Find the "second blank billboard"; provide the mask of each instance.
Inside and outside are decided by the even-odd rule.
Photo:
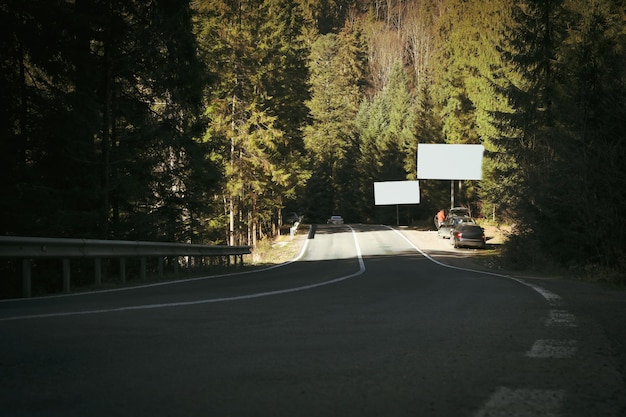
[[[412,204],[420,204],[420,198],[419,181],[388,181],[386,182],[374,182],[374,189],[375,205],[389,205]]]

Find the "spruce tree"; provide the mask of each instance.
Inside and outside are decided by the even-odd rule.
[[[561,55],[563,74],[559,79],[559,128],[562,138],[557,144],[557,157],[554,170],[566,181],[554,181],[550,192],[559,197],[553,201],[552,209],[560,215],[554,221],[562,231],[562,239],[569,244],[561,243],[553,255],[562,262],[582,266],[586,263],[621,268],[619,260],[624,258],[624,244],[612,231],[624,225],[618,213],[623,212],[625,199],[624,164],[620,162],[625,158],[626,144],[624,134],[626,110],[622,98],[625,92],[623,82],[626,66],[623,50],[625,43],[625,32],[623,22],[623,2],[601,1],[591,3],[573,0],[564,4],[569,23],[568,37],[564,40]],[[572,224],[565,220],[572,207],[577,207],[577,212],[585,221]]]
[[[339,35],[331,34],[319,36],[312,47],[309,62],[311,98],[307,103],[310,111],[311,124],[305,128],[305,144],[313,162],[312,173],[313,178],[327,179],[323,182],[311,182],[307,188],[307,197],[309,208],[316,210],[309,215],[321,221],[331,213],[340,214],[349,207],[349,193],[355,189],[356,179],[351,171],[346,169],[355,157],[354,120],[357,113],[363,81],[360,47],[360,41],[353,32],[344,31]],[[324,205],[320,204],[322,194],[327,194]]]
[[[277,221],[285,199],[294,198],[307,175],[302,163],[303,144],[301,130],[307,115],[303,102],[307,95],[305,82],[307,75],[305,61],[306,51],[301,35],[303,21],[299,8],[290,0],[229,1],[207,0],[197,3],[196,31],[207,71],[214,77],[213,88],[207,91],[207,114],[210,119],[204,138],[215,150],[213,158],[222,164],[225,210],[228,214],[227,239],[231,244],[256,243],[257,239],[275,228],[270,225]]]
[[[189,6],[187,2],[115,2],[95,0],[80,0],[75,2],[10,3],[3,11],[3,17],[13,32],[5,46],[9,52],[6,56],[7,79],[14,83],[6,117],[13,122],[4,125],[6,144],[15,148],[5,154],[16,197],[12,207],[2,207],[2,219],[15,219],[12,211],[18,209],[20,221],[7,223],[3,229],[9,233],[75,237],[179,239],[188,237],[186,205],[190,204],[181,187],[181,173],[188,170],[188,155],[195,151],[192,141],[200,96],[203,79],[196,64],[195,47],[189,24]],[[180,205],[175,223],[161,218],[159,213],[171,207],[169,195],[177,188]]]

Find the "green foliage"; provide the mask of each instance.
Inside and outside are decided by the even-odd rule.
[[[360,88],[364,74],[360,73],[362,54],[358,53],[361,41],[352,33],[345,31],[338,35],[320,35],[312,46],[309,59],[311,94],[311,98],[307,103],[312,121],[304,130],[306,148],[312,159],[312,176],[318,180],[309,183],[307,191],[307,201],[310,208],[315,207],[315,212],[307,213],[311,218],[321,220],[333,213],[344,213],[350,205],[350,195],[355,189],[356,184],[352,170],[347,169],[355,157],[356,148],[353,141],[354,121],[360,98]],[[327,198],[320,200],[321,194],[328,194]]]
[[[623,56],[624,34],[621,10],[610,2],[594,2],[591,9],[587,3],[578,1],[544,2],[525,1],[518,3],[512,14],[514,20],[502,47],[505,56],[512,65],[503,90],[510,104],[509,111],[498,114],[496,121],[502,135],[492,143],[510,163],[499,169],[503,183],[510,185],[502,190],[513,211],[523,241],[534,242],[546,257],[570,266],[591,263],[614,265],[624,251],[624,245],[614,232],[615,224],[607,219],[623,224],[618,215],[623,209],[623,169],[615,163],[624,157],[623,133],[624,107],[617,97],[623,95],[624,60]]]
[[[0,109],[0,176],[6,198],[0,199],[0,232],[7,234],[251,243],[278,230],[279,212],[286,206],[304,208],[309,221],[324,221],[330,214],[342,214],[348,221],[395,222],[395,210],[373,206],[374,181],[415,179],[417,143],[482,143],[486,150],[482,182],[460,182],[457,198],[483,214],[516,223],[518,232],[508,254],[532,244],[531,258],[569,265],[600,264],[604,268],[616,268],[626,252],[621,237],[626,187],[624,124],[626,117],[624,0],[536,0],[418,0],[414,1],[294,0],[105,1],[97,0],[10,2],[0,5],[0,23],[7,34],[0,41],[0,87],[4,94]],[[421,181],[421,205],[405,210],[408,219],[423,220],[448,203],[449,182]]]
[[[189,154],[198,150],[191,139],[197,132],[196,125],[203,79],[196,61],[194,40],[190,30],[190,12],[186,2],[107,2],[95,0],[82,0],[74,2],[11,2],[1,8],[1,18],[11,32],[2,45],[3,67],[2,84],[12,87],[2,117],[2,137],[3,179],[11,196],[0,205],[3,232],[12,234],[84,237],[123,237],[177,240],[188,238],[185,221],[190,205],[202,206],[183,194],[186,187],[194,187],[185,176],[184,170],[192,169]],[[173,223],[170,215],[159,215],[173,210],[178,213]]]
[[[344,25],[346,15],[351,8],[358,1],[354,0],[299,0],[298,2],[304,11],[304,15],[309,24],[313,27],[316,33],[326,34],[331,33],[335,33],[341,29]]]
[[[406,168],[411,166],[411,162],[416,159],[416,153],[411,151],[416,149],[415,126],[413,116],[412,99],[408,90],[407,81],[402,65],[398,62],[392,70],[387,88],[380,94],[376,96],[370,104],[364,102],[357,117],[358,122],[357,129],[361,146],[361,152],[358,165],[361,199],[361,216],[370,221],[376,221],[376,217],[372,191],[374,182],[415,178],[415,171],[407,172]]]

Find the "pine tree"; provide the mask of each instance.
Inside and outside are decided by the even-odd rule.
[[[564,243],[560,243],[552,255],[563,262],[575,263],[579,266],[589,263],[621,268],[618,259],[623,259],[624,245],[614,233],[615,227],[624,227],[620,214],[624,208],[626,186],[623,160],[625,156],[626,146],[624,135],[626,110],[622,98],[625,94],[623,81],[626,65],[623,52],[625,37],[623,14],[624,2],[600,1],[591,3],[573,0],[564,3],[568,22],[568,36],[564,41],[560,55],[563,75],[558,79],[559,99],[556,103],[559,109],[559,130],[562,138],[556,145],[555,170],[564,181],[555,178],[549,191],[558,197],[551,202],[551,209],[559,215],[552,221],[562,232]],[[573,224],[565,219],[572,207],[577,207],[578,215],[587,220]]]
[[[502,91],[508,83],[517,83],[520,75],[514,71],[513,66],[501,53],[501,45],[512,23],[512,3],[505,0],[488,2],[474,1],[464,3],[463,22],[460,26],[461,32],[454,37],[462,43],[463,47],[459,58],[467,76],[465,83],[468,98],[472,104],[474,136],[487,148],[483,162],[483,178],[478,185],[480,198],[480,210],[484,216],[488,216],[498,221],[509,218],[519,201],[517,193],[516,178],[517,167],[513,158],[501,145],[500,139],[507,136],[511,133],[499,127],[498,114],[509,114],[513,112],[506,94]]]
[[[293,198],[308,175],[302,165],[301,153],[303,149],[301,130],[307,115],[303,102],[306,97],[306,85],[305,48],[301,36],[303,21],[298,7],[289,0],[229,1],[208,0],[197,3],[197,34],[207,70],[215,79],[214,86],[207,94],[209,124],[204,141],[214,144],[215,151],[214,159],[222,163],[224,176],[223,192],[229,219],[227,239],[231,244],[256,243],[258,237],[271,232],[260,227],[276,221],[285,199]]]
[[[417,148],[415,103],[408,88],[408,82],[404,68],[400,62],[396,62],[390,74],[389,81],[386,88],[373,99],[371,103],[362,105],[357,116],[357,130],[360,141],[361,150],[358,168],[361,185],[362,217],[374,221],[395,222],[395,210],[385,219],[376,217],[387,210],[381,209],[375,210],[372,190],[374,182],[411,179],[416,179],[416,152]]]
[[[18,130],[6,125],[9,143],[19,143],[17,149],[6,154],[17,196],[12,207],[2,207],[2,218],[12,219],[11,210],[21,206],[20,217],[25,221],[8,224],[5,230],[13,233],[81,237],[121,237],[172,239],[187,235],[185,206],[192,203],[179,191],[180,209],[174,223],[163,220],[158,215],[170,200],[168,196],[182,181],[181,173],[188,168],[188,152],[195,152],[192,140],[200,95],[194,92],[202,89],[203,78],[197,71],[195,48],[189,25],[189,5],[184,2],[114,2],[95,0],[81,0],[74,2],[40,2],[22,4],[11,2],[5,15],[14,31],[6,46],[10,51],[6,63],[17,88],[12,91],[7,117]]]
[[[560,70],[557,61],[557,55],[563,37],[561,11],[561,2],[525,1],[517,3],[512,15],[514,22],[504,43],[504,56],[513,66],[505,93],[511,107],[510,113],[500,113],[499,118],[500,128],[504,134],[496,143],[498,149],[513,160],[504,174],[504,184],[510,187],[509,191],[514,190],[513,209],[519,235],[531,239],[539,233],[538,228],[554,217],[549,208],[549,200],[555,197],[548,192],[555,177],[554,163],[556,158],[556,144],[559,138],[556,128],[557,79]]]
[[[190,168],[203,169],[197,165],[191,166],[192,154],[202,150],[192,139],[198,135],[201,93],[204,80],[196,55],[195,41],[191,32],[191,13],[188,3],[160,1],[147,4],[140,2],[121,5],[103,4],[105,10],[99,13],[107,29],[103,31],[101,69],[104,88],[101,93],[102,139],[100,143],[103,172],[103,195],[108,197],[110,209],[104,201],[105,221],[109,216],[112,233],[129,237],[188,241],[194,239],[192,206],[199,207],[203,205],[189,199],[194,194],[185,192],[194,185],[189,183]],[[196,210],[197,217],[206,217]]]
[[[307,101],[312,121],[305,129],[305,144],[313,162],[312,177],[327,180],[323,182],[319,181],[310,183],[307,190],[308,194],[309,207],[314,207],[318,212],[310,213],[311,217],[321,220],[330,213],[341,213],[347,209],[349,198],[347,193],[354,189],[352,173],[345,169],[349,160],[354,158],[354,143],[353,139],[354,121],[358,108],[363,80],[363,74],[359,72],[362,67],[359,40],[353,32],[345,31],[338,35],[320,35],[313,45],[309,59],[311,91],[311,100]],[[318,197],[323,194],[328,194],[327,198],[323,200]],[[323,206],[320,201],[326,201]]]
[[[475,131],[476,108],[470,97],[470,93],[468,84],[472,76],[471,65],[468,61],[468,57],[471,51],[471,40],[476,32],[475,19],[468,15],[471,11],[471,5],[464,1],[451,1],[448,5],[446,12],[438,22],[439,31],[436,44],[437,46],[438,64],[434,71],[435,97],[441,110],[441,115],[443,122],[443,131],[446,143],[477,143],[478,139]]]
[[[505,93],[511,111],[498,113],[496,126],[501,133],[500,138],[492,141],[497,150],[509,158],[508,170],[500,169],[503,186],[507,187],[518,226],[518,237],[508,246],[519,252],[519,248],[537,248],[527,256],[544,262],[548,259],[567,265],[601,262],[608,265],[623,251],[617,242],[606,243],[606,237],[611,235],[601,219],[607,211],[616,213],[622,208],[614,203],[623,199],[602,198],[613,194],[624,184],[606,171],[607,163],[619,171],[614,161],[623,157],[624,148],[619,140],[624,108],[616,95],[623,95],[623,55],[619,51],[623,46],[623,19],[617,6],[608,1],[588,2],[568,1],[520,1],[513,10],[513,22],[501,50],[512,65],[497,83]],[[579,207],[575,212],[586,221],[571,223],[572,207]]]

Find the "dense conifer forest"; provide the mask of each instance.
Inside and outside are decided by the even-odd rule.
[[[0,235],[125,239],[253,245],[278,233],[284,211],[297,211],[312,223],[340,213],[348,222],[396,223],[396,207],[375,207],[373,197],[374,181],[415,179],[418,143],[481,143],[486,147],[483,181],[461,181],[454,185],[456,203],[470,207],[474,215],[516,225],[505,251],[522,264],[556,263],[570,268],[626,268],[626,121],[626,4],[625,0],[182,0],[3,0],[0,6],[1,41],[0,168]],[[424,180],[420,184],[422,205],[401,207],[401,223],[421,223],[450,202],[450,182]]]

